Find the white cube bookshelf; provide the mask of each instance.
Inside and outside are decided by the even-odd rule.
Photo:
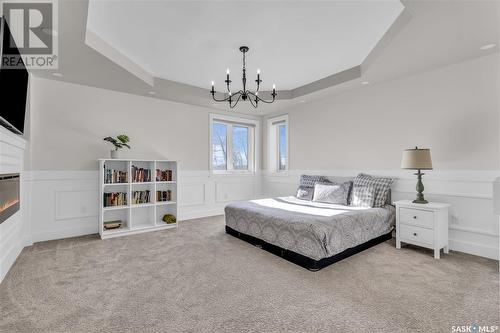
[[[164,214],[173,214],[177,219],[177,162],[168,160],[99,159],[99,173],[100,205],[99,232],[102,239],[171,228],[177,228],[178,223],[167,224],[162,221]],[[105,193],[124,193],[123,197],[127,201],[122,205],[105,206]],[[122,182],[106,182],[115,180],[106,176],[106,169],[127,172],[127,178]],[[137,169],[150,170],[150,179],[140,178],[136,179],[132,173],[134,165]],[[115,229],[104,230],[104,222],[122,220],[122,227]],[[171,190],[171,198],[167,201],[157,200],[157,191],[165,191]],[[149,191],[149,200],[140,200],[138,195],[134,197],[134,191]],[[165,174],[166,178],[157,179],[156,169],[163,171],[171,170],[169,175]]]

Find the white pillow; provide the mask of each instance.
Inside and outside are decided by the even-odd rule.
[[[313,199],[312,201],[316,202],[329,203],[334,204],[347,205],[349,192],[351,186],[351,182],[346,182],[341,184],[329,183],[316,183],[314,189]]]

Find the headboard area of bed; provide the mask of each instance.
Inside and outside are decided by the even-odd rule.
[[[353,181],[354,177],[350,177],[332,176],[323,176],[326,178],[330,181],[336,183],[341,183],[349,181]],[[392,188],[391,188],[388,193],[387,197],[386,204],[392,205]],[[395,179],[397,179],[394,177],[389,177]],[[378,176],[373,176],[376,177]]]

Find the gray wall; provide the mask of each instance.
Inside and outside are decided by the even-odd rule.
[[[132,150],[124,150],[124,155],[133,158],[167,158],[179,160],[182,170],[208,170],[209,156],[208,145],[209,127],[209,113],[215,111],[206,108],[84,86],[37,78],[33,78],[31,84],[31,116],[30,161],[26,164],[30,170],[86,170],[97,169],[96,158],[109,158],[110,144],[101,140],[105,137],[124,133],[130,135]]]
[[[399,169],[402,150],[416,145],[431,148],[435,169],[498,170],[500,165],[498,92],[499,88],[498,80],[499,74],[498,53],[497,53],[404,78],[383,83],[364,86],[317,101],[301,104],[288,110],[290,122],[290,168],[295,170],[370,169]],[[264,167],[266,167],[267,154],[264,150]]]

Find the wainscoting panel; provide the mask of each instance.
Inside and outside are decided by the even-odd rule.
[[[393,200],[412,199],[415,195],[416,180],[411,171],[395,170],[292,170],[284,174],[257,173],[256,175],[212,175],[207,171],[181,171],[178,176],[178,221],[222,214],[225,206],[230,202],[268,196],[286,196],[295,194],[300,174],[320,174],[330,176],[351,177],[362,171],[370,174],[393,177],[397,179],[393,186]],[[430,171],[424,176],[425,194],[428,200],[451,203],[449,221],[451,249],[491,258],[498,259],[499,228],[498,218],[493,215],[492,206],[492,190],[493,180],[500,174],[496,171]],[[24,181],[31,186],[30,208],[31,234],[34,241],[39,241],[97,233],[97,209],[99,202],[97,191],[98,176],[97,171],[32,171],[24,174]]]
[[[200,183],[184,184],[180,183],[178,187],[178,195],[179,207],[183,207],[196,206],[204,205],[206,201],[206,194],[205,196],[206,188],[206,183]]]
[[[248,200],[256,198],[255,185],[253,181],[248,181],[230,182],[225,181],[221,182],[216,182],[216,202],[223,203],[232,201],[243,200]]]
[[[98,195],[98,171],[30,171],[25,173],[24,181],[31,187],[30,196],[31,236],[34,242],[98,233],[98,209],[100,202]],[[190,219],[223,214],[225,205],[231,201],[251,199],[260,196],[260,174],[252,175],[219,175],[215,176],[206,171],[184,171],[180,170],[178,176],[178,221]]]
[[[492,189],[494,179],[500,175],[500,171],[453,170],[455,171],[428,171],[423,180],[425,187],[425,195],[428,200],[432,201],[450,203],[449,231],[450,249],[499,260],[499,228],[498,217],[493,215]],[[283,174],[263,173],[263,193],[267,196],[281,196],[294,195],[301,174],[309,174],[345,177],[352,177],[361,172],[382,176],[389,176],[397,179],[392,187],[392,200],[413,199],[416,194],[415,188],[416,178],[411,171],[399,170],[291,170]]]

